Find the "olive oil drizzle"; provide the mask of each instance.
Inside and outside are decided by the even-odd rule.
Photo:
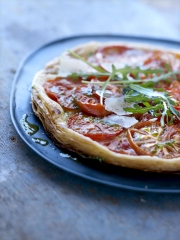
[[[36,125],[31,123],[26,119],[28,119],[28,115],[26,114],[25,113],[20,121],[20,123],[22,127],[26,133],[27,134],[31,136],[38,132],[39,131],[39,127]],[[46,139],[38,138],[34,138],[36,137],[32,138],[33,142],[34,142],[43,146],[47,146],[49,143]]]
[[[26,133],[27,134],[31,136],[35,134],[35,133],[39,131],[39,127],[36,125],[29,122],[28,123],[27,117],[28,119],[28,115],[26,114],[25,113],[20,121],[21,125],[25,131]]]

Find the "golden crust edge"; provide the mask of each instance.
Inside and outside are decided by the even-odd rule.
[[[88,155],[91,153],[92,158],[100,157],[104,162],[119,166],[137,169],[147,171],[155,171],[159,172],[168,171],[180,171],[180,158],[168,159],[161,158],[153,156],[136,156],[120,154],[111,151],[105,147],[94,141],[89,138],[79,134],[67,128],[65,121],[63,118],[63,110],[61,106],[57,103],[52,100],[46,95],[43,85],[46,81],[52,77],[57,77],[53,74],[47,74],[44,69],[36,74],[33,80],[32,85],[32,92],[31,96],[32,106],[34,112],[41,121],[46,132],[53,140],[55,144],[59,144],[59,143],[70,150],[72,149],[77,152],[81,152]],[[86,47],[87,45],[95,47],[94,42],[92,43],[84,44],[80,45],[73,49],[78,51],[79,48]],[[46,65],[51,64],[49,65],[53,66],[53,61],[56,65],[59,58],[57,58]],[[173,50],[166,49],[166,52],[170,52]],[[154,49],[161,50],[163,49],[157,48],[151,48]],[[96,46],[100,46],[102,44],[98,43]],[[118,42],[119,45],[123,44],[122,42]],[[149,45],[143,45],[147,48]],[[175,52],[176,54],[180,54],[180,50],[179,53]],[[110,43],[107,44],[110,45]]]

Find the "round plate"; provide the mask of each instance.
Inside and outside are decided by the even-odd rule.
[[[35,73],[42,69],[47,62],[58,56],[67,49],[69,49],[77,45],[91,41],[98,41],[102,42],[115,41],[132,42],[150,44],[158,46],[178,49],[180,46],[180,42],[177,42],[168,40],[154,39],[137,37],[114,35],[87,35],[83,36],[76,36],[57,40],[44,45],[33,52],[23,61],[18,70],[14,80],[10,102],[10,109],[12,121],[18,133],[25,143],[39,155],[46,160],[60,168],[74,174],[93,181],[120,188],[142,191],[174,193],[180,192],[180,174],[171,174],[153,173],[145,172],[123,168],[101,163],[98,161],[86,159],[61,149],[56,148],[51,140],[46,136],[43,128],[40,122],[32,112],[30,100],[31,90],[31,83]],[[27,134],[25,123],[28,126],[28,122],[39,127],[39,130],[33,135]],[[45,141],[46,140],[48,144],[44,147]],[[22,120],[26,116],[27,116],[27,120]],[[41,138],[41,142],[37,140]]]

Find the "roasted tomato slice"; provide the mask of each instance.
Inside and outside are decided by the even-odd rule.
[[[101,68],[109,72],[113,71],[112,70],[112,64],[113,64],[117,67],[115,68],[120,68],[124,66],[125,62],[124,64],[125,58],[127,61],[126,51],[130,50],[132,49],[124,46],[112,45],[113,46],[108,46],[102,47],[96,50],[95,57],[96,61]]]
[[[77,104],[81,109],[83,112],[94,116],[101,117],[102,117],[107,115],[111,113],[105,109],[105,106],[100,104],[100,97],[101,87],[98,85],[94,84],[90,83],[92,84],[82,84],[77,87],[76,88],[74,91],[74,97]],[[104,97],[109,97],[113,96],[114,97],[118,97],[122,95],[122,91],[118,86],[109,84],[106,88],[106,89],[104,93]],[[92,82],[96,82],[100,80],[96,78],[92,78],[91,81]]]
[[[69,118],[68,123],[68,127],[76,132],[77,132],[92,139],[97,141],[101,141],[106,139],[108,138],[112,138],[120,134],[123,130],[124,129],[120,126],[116,124],[109,124],[105,122],[104,123],[102,118],[97,118],[89,116],[84,115],[80,113],[76,113],[71,117]]]
[[[99,99],[96,97],[90,98],[86,96],[82,96],[84,95],[81,96],[76,99],[76,102],[78,105],[82,110],[84,112],[88,114],[90,114],[94,116],[101,117],[105,116],[111,113],[105,109],[104,105],[102,105],[99,103]]]
[[[99,96],[96,95],[94,89],[92,85],[81,85],[77,87],[74,92],[74,97],[77,104],[82,110],[84,112],[91,115],[101,117],[102,117],[107,115],[111,113],[105,109],[104,105],[101,105]]]
[[[174,99],[177,99],[175,100],[180,101],[180,90],[171,90],[170,93]]]
[[[149,68],[161,68],[165,70],[167,70],[167,66],[166,68],[167,63],[162,57],[162,52],[160,51],[155,51],[151,53],[151,57],[147,58],[144,62],[144,65]],[[171,68],[170,64],[169,67]]]
[[[180,157],[180,129],[174,125],[168,125],[162,128],[159,122],[139,122],[133,126],[133,128],[128,129],[127,136],[128,136],[128,140],[131,146],[138,155],[149,155],[161,157],[166,158],[173,158]]]
[[[44,88],[48,96],[53,100],[58,102],[63,107],[68,110],[73,110],[78,108],[77,104],[76,104],[72,94],[74,89],[80,81],[81,80],[73,81],[72,79],[60,78],[55,78],[57,79],[47,81],[44,85]]]
[[[179,105],[175,107],[176,110],[180,112],[180,105]]]
[[[127,131],[123,131],[121,134],[113,139],[107,139],[103,141],[100,142],[102,145],[108,147],[111,151],[122,154],[133,155],[137,155],[133,148],[131,146],[127,138]]]
[[[95,55],[98,61],[104,61],[102,60],[109,61],[111,62],[116,60],[116,58],[119,58],[122,54],[128,50],[130,50],[130,48],[124,46],[112,45],[113,46],[108,46],[100,48],[97,50]]]
[[[180,101],[180,82],[176,80],[174,80],[166,90],[170,93],[170,96],[171,94],[174,98],[175,99],[178,101]]]

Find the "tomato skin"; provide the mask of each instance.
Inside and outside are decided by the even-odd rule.
[[[170,93],[174,98],[175,99],[178,101],[180,101],[180,90],[171,90]]]
[[[131,146],[137,154],[138,155],[143,155],[156,156],[165,158],[169,159],[170,158],[175,158],[180,156],[180,129],[178,125],[165,125],[165,127],[162,127],[159,122],[139,122],[136,124],[131,128],[127,130],[127,134],[128,140]]]
[[[57,95],[50,91],[46,91],[48,96],[50,96],[48,97],[55,101],[57,102]]]
[[[145,66],[153,68],[161,68],[165,70],[167,70],[166,65],[166,61],[162,59],[161,55],[163,54],[159,51],[155,51],[153,52],[152,52],[151,56],[152,54],[152,56],[145,60],[144,63]],[[169,66],[171,69],[172,71],[172,68],[169,64]]]
[[[101,54],[101,59],[105,59],[118,57],[126,51],[132,49],[124,46],[115,45],[111,45],[113,46],[108,46],[100,48],[96,51],[96,55],[95,53],[97,59],[99,59],[99,54]]]
[[[73,91],[74,88],[79,84],[80,80],[74,81],[70,78],[61,78],[59,77],[55,79],[47,81],[44,85],[44,88],[48,96],[53,100],[59,103],[64,109],[69,110],[73,110],[78,109],[78,108],[72,95]]]
[[[180,82],[176,80],[174,80],[174,82],[173,80],[171,84],[169,84],[169,85],[166,89],[169,94],[173,96],[172,97],[178,101],[180,101]]]
[[[94,115],[92,116],[102,117],[107,115],[111,113],[105,109],[105,106],[100,104],[100,97],[96,95],[92,85],[81,85],[77,87],[74,92],[75,98],[75,100],[77,104],[81,109],[81,110],[87,114]]]
[[[93,82],[102,81],[106,81],[108,78],[108,76],[98,76],[98,79],[97,77],[92,75],[93,76],[89,76],[87,79],[87,81]]]
[[[79,133],[92,139],[92,140],[101,141],[105,140],[108,138],[112,139],[113,138],[118,135],[123,131],[123,128],[122,127],[118,125],[108,124],[104,122],[103,122],[101,118],[96,118],[87,116],[80,113],[76,113],[71,117],[69,119],[67,125],[68,123],[68,128],[69,128]]]
[[[97,92],[97,91],[101,91],[101,87],[99,86],[100,85],[92,84],[92,82],[96,82],[99,81],[99,78],[93,78],[90,80],[91,84],[82,84],[77,87],[76,88],[74,92],[74,97],[77,104],[81,109],[84,113],[99,117],[102,117],[107,115],[111,113],[105,109],[105,106],[100,103],[100,96]],[[118,86],[114,85],[108,85],[105,90],[104,95],[108,94],[109,95],[114,97],[118,97],[122,95],[122,91]],[[103,103],[104,101],[105,97],[104,99],[103,97]]]
[[[128,137],[123,136],[125,137],[118,137],[112,140],[108,146],[108,147],[111,151],[123,154],[133,155],[137,155],[133,148],[131,147],[129,142],[127,138]]]
[[[56,92],[54,92],[50,89],[54,86],[53,85],[51,81],[47,81],[44,85],[44,88],[46,92],[49,97],[50,98],[55,101],[57,101],[58,93],[57,95],[58,88],[56,85]]]
[[[91,115],[99,117],[102,117],[110,114],[110,112],[105,109],[104,105],[102,105],[99,103],[91,104],[93,103],[85,103],[83,99],[83,102],[82,99],[77,100],[76,98],[76,102],[78,105],[82,110],[84,112]],[[95,98],[92,99],[95,100]]]
[[[53,100],[57,102],[66,110],[76,110],[80,108],[81,108],[81,110],[87,114],[99,117],[102,117],[107,115],[111,113],[110,112],[106,110],[104,105],[100,104],[100,97],[97,93],[96,91],[101,89],[101,87],[95,84],[81,84],[81,78],[77,79],[79,80],[74,81],[70,78],[61,78],[59,77],[55,79],[47,81],[44,85],[44,88],[48,96]],[[120,90],[117,86],[113,85],[108,85],[106,89],[107,92],[108,90],[108,94],[112,95],[117,97],[122,95],[121,91]],[[107,79],[107,76],[103,76],[99,78],[94,77],[96,76],[91,76],[87,79],[91,82],[103,81]]]
[[[174,108],[176,109],[176,110],[180,112],[180,106],[178,106]]]

